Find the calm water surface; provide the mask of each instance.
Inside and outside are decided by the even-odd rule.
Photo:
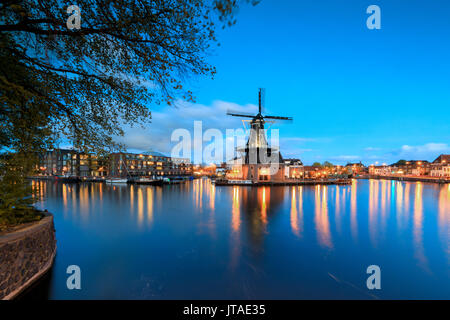
[[[132,185],[114,186],[93,183],[67,184],[52,182],[39,182],[44,200],[38,204],[54,214],[58,251],[52,271],[31,293],[53,299],[229,299],[376,298],[410,299],[421,298],[450,299],[450,185],[402,182],[383,180],[355,180],[351,186],[216,187],[207,179],[199,179],[182,185],[157,187]],[[366,268],[373,263],[381,268],[381,290],[368,290],[366,286]],[[81,267],[81,290],[68,290],[66,286],[66,268],[73,264]]]

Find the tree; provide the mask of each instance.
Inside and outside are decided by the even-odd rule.
[[[326,161],[321,165],[324,167],[328,168],[332,168],[333,166],[333,164],[327,161]]]
[[[323,166],[318,162],[314,162],[312,166],[314,167],[318,167],[319,168]]]
[[[36,154],[63,138],[72,142],[75,148],[83,151],[100,153],[122,147],[114,142],[114,137],[123,135],[123,125],[132,125],[149,121],[151,117],[149,105],[163,103],[172,104],[177,98],[194,101],[193,93],[184,87],[184,81],[189,76],[214,76],[215,68],[206,62],[206,58],[216,40],[215,31],[217,25],[231,25],[235,22],[233,16],[238,6],[234,0],[76,0],[80,11],[81,24],[79,29],[68,29],[68,20],[72,12],[67,12],[67,4],[57,0],[5,0],[0,5],[0,146],[2,154]],[[5,178],[10,167],[3,162],[0,176]],[[33,170],[31,165],[18,165],[21,170]],[[17,156],[18,162],[24,156]]]
[[[13,77],[8,67],[3,68],[0,78],[0,90],[8,99],[2,106],[8,116],[13,112],[17,101],[11,101],[10,96],[26,96],[28,101],[38,101],[47,105],[48,125],[55,137],[63,136],[73,141],[75,147],[90,150],[102,150],[116,146],[113,136],[123,135],[122,124],[132,124],[148,121],[151,115],[148,106],[152,103],[166,102],[170,104],[178,97],[188,100],[193,100],[192,92],[183,87],[183,82],[188,75],[214,75],[216,69],[206,62],[206,55],[215,40],[215,24],[221,20],[225,23],[232,24],[233,13],[237,6],[233,0],[162,0],[158,1],[144,0],[82,0],[76,2],[81,11],[81,28],[69,30],[67,26],[68,15],[66,4],[56,0],[4,1],[0,8],[1,16],[0,25],[2,64],[9,60],[14,60],[13,68],[19,68],[28,73],[33,82],[19,81]]]
[[[402,165],[406,165],[406,163],[407,161],[402,159],[402,160],[397,161],[395,164],[392,165],[398,165],[396,166]]]

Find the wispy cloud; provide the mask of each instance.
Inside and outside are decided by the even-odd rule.
[[[414,146],[406,145],[401,146],[399,149],[393,150],[390,154],[399,158],[408,159],[417,159],[432,160],[438,156],[443,153],[450,153],[450,146],[446,143],[436,143],[429,143],[422,145],[418,145]]]
[[[377,151],[381,150],[381,148],[375,147],[367,147],[363,150],[368,151]]]
[[[360,160],[361,158],[360,156],[356,155],[338,155],[340,156],[336,156],[330,157],[330,160],[335,161],[341,162],[344,161],[351,161]]]
[[[257,113],[257,106],[252,104],[243,105],[217,100],[210,105],[196,104],[179,100],[172,106],[166,106],[161,111],[152,111],[152,119],[151,123],[143,127],[129,127],[125,129],[125,135],[122,137],[117,137],[116,140],[122,143],[131,151],[139,151],[156,150],[169,155],[175,143],[171,143],[171,136],[173,131],[177,129],[184,129],[189,130],[193,139],[194,121],[201,121],[203,132],[208,129],[219,129],[225,135],[227,129],[244,129],[241,119],[225,115],[228,110],[245,113]]]
[[[194,138],[194,121],[201,121],[203,133],[208,129],[217,129],[221,131],[225,139],[226,129],[245,129],[241,119],[236,117],[227,116],[226,113],[231,110],[234,112],[246,114],[256,114],[259,108],[253,104],[240,105],[235,103],[218,100],[209,105],[190,103],[178,99],[174,106],[167,106],[160,110],[152,112],[152,122],[143,128],[139,127],[131,127],[125,129],[125,136],[121,137],[117,137],[117,141],[123,143],[129,151],[138,152],[153,150],[161,152],[166,154],[170,154],[172,149],[177,143],[171,141],[171,135],[174,130],[179,129],[187,129],[190,133],[193,140]],[[327,138],[299,137],[283,137],[283,132],[281,127],[272,127],[272,129],[279,129],[281,151],[284,157],[300,157],[303,152],[310,152],[314,150],[307,145],[309,142],[325,142]]]

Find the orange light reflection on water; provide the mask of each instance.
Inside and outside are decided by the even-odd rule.
[[[334,247],[333,246],[331,238],[329,219],[328,215],[327,192],[328,189],[327,186],[322,186],[318,185],[315,189],[315,221],[317,233],[318,240],[321,245],[330,248]]]

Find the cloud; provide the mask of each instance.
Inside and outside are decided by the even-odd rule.
[[[225,139],[226,129],[245,129],[240,118],[225,115],[230,110],[240,113],[249,113],[253,114],[257,113],[258,107],[252,104],[243,105],[217,100],[210,105],[196,104],[179,100],[172,106],[165,106],[161,111],[152,111],[152,118],[151,123],[141,127],[128,127],[124,129],[125,133],[124,137],[116,137],[116,141],[124,144],[129,151],[138,152],[142,152],[152,150],[158,151],[169,155],[174,147],[178,142],[171,142],[171,134],[178,129],[185,129],[189,131],[193,140],[194,138],[194,122],[200,120],[203,134],[208,129],[219,129]],[[209,142],[203,142],[204,147]]]
[[[338,155],[340,156],[334,156],[329,158],[333,161],[343,162],[350,161],[360,160],[361,158],[360,156],[354,155]]]
[[[441,154],[450,153],[450,146],[445,143],[426,143],[428,144],[414,146],[404,145],[400,148],[391,152],[392,156],[397,156],[398,158],[409,159],[414,159],[433,160]]]
[[[368,151],[377,151],[381,150],[381,148],[373,147],[368,147],[363,150]]]
[[[259,108],[253,104],[240,105],[235,103],[218,100],[213,101],[211,105],[198,104],[186,102],[182,100],[178,100],[173,106],[166,106],[160,110],[156,111],[152,111],[152,118],[151,123],[143,127],[130,127],[124,128],[125,134],[123,137],[117,137],[116,141],[123,143],[130,152],[144,152],[150,150],[158,151],[170,156],[172,150],[179,141],[171,142],[171,134],[178,129],[184,129],[190,132],[192,143],[194,139],[194,121],[201,121],[203,135],[207,129],[218,129],[225,139],[227,129],[246,129],[241,121],[245,118],[232,117],[225,114],[229,111],[245,114],[256,114]],[[314,150],[307,146],[305,147],[298,145],[310,142],[324,142],[326,138],[294,137],[283,137],[282,129],[277,126],[270,129],[279,129],[280,141],[280,145],[283,156],[299,157],[304,152],[309,152]],[[210,142],[203,142],[204,149]],[[242,139],[242,144],[246,142],[246,139]],[[202,137],[196,137],[198,142]],[[192,156],[195,151],[192,147]],[[269,143],[272,140],[268,137]]]
[[[297,137],[283,137],[285,138],[280,138],[280,142],[295,143],[301,143],[306,142],[317,141],[317,139],[315,138]]]

